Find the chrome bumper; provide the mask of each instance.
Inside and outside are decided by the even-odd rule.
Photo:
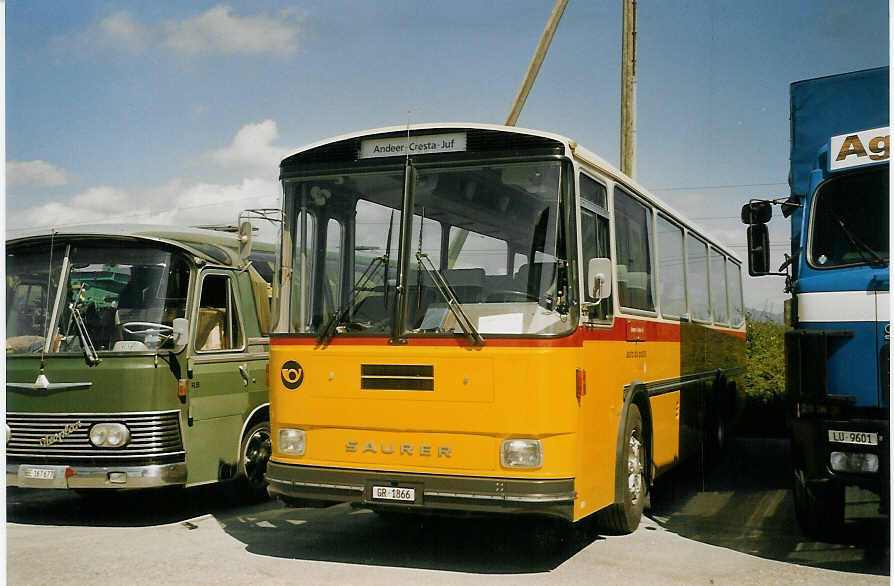
[[[471,477],[436,474],[419,474],[308,466],[283,463],[270,460],[267,467],[268,492],[272,495],[298,500],[361,503],[368,506],[394,507],[406,510],[419,509],[491,513],[529,513],[555,516],[573,520],[573,503],[576,497],[573,478],[551,479],[527,479],[488,477]],[[373,497],[373,486],[396,486],[414,489],[415,499],[411,502],[382,501]]]
[[[6,486],[32,488],[85,489],[135,489],[179,485],[185,485],[187,478],[186,462],[140,466],[117,466],[99,467],[28,464],[6,464]],[[35,471],[28,475],[29,470]]]

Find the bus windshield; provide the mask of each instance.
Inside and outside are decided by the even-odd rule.
[[[46,332],[52,331],[49,352],[82,352],[85,346],[75,322],[80,317],[95,350],[121,352],[152,351],[173,344],[173,319],[185,317],[190,266],[185,257],[169,251],[130,244],[126,246],[97,243],[72,243],[68,248],[69,268],[66,274],[61,274],[62,259],[65,255],[66,247],[56,248],[52,265],[47,247],[26,247],[9,250],[7,259],[7,354],[34,353],[44,349]],[[55,324],[49,324],[57,290],[63,295]],[[59,278],[65,280],[62,289],[57,288]]]
[[[390,335],[460,334],[462,330],[448,302],[451,293],[480,334],[552,335],[572,329],[568,316],[572,292],[567,264],[565,219],[561,211],[561,163],[554,161],[413,166],[406,190],[404,169],[377,173],[361,173],[286,180],[285,195],[295,201],[293,282],[290,308],[292,332],[315,332],[335,318],[341,322],[332,331]],[[405,196],[412,204],[411,231],[401,244],[400,239]],[[440,289],[428,267],[435,267],[450,287],[449,293]],[[401,268],[406,282],[398,283]],[[394,324],[396,315],[404,323]],[[316,251],[315,243],[326,247]]]
[[[888,167],[884,166],[871,170],[845,175],[831,179],[819,189],[814,199],[810,238],[810,261],[817,268],[828,268],[865,263],[875,264],[886,263],[889,256],[888,212],[889,208],[889,188]]]

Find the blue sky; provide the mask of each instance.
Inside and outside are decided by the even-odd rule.
[[[419,2],[326,0],[184,1],[178,2],[9,0],[6,4],[6,69],[7,235],[23,229],[88,221],[198,223],[233,222],[242,207],[278,206],[277,164],[281,156],[305,144],[346,132],[411,122],[460,121],[502,123],[552,8],[553,0]],[[889,64],[888,4],[885,0],[659,1],[638,2],[636,180],[742,253],[745,229],[737,222],[738,210],[749,197],[788,195],[788,87],[791,81]],[[618,159],[621,1],[571,0],[517,125],[565,134],[617,165]],[[779,278],[746,282],[746,306],[780,311],[782,295]],[[780,260],[786,238],[785,224],[778,218],[770,226]]]

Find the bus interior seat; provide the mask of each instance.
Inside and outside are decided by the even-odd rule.
[[[550,283],[554,279],[557,266],[557,262],[536,262],[531,264],[525,264],[519,267],[515,275],[516,289],[522,291],[535,298],[540,298],[541,288]]]

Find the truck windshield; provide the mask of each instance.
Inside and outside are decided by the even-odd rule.
[[[349,332],[390,335],[394,327],[395,303],[404,319],[404,334],[462,334],[462,329],[429,274],[420,266],[418,254],[427,256],[434,268],[441,273],[473,325],[482,334],[558,334],[570,328],[567,317],[570,291],[565,249],[566,228],[560,205],[561,164],[556,161],[472,164],[414,168],[409,186],[413,203],[412,231],[403,247],[399,241],[404,188],[404,171],[352,174],[286,181],[285,194],[296,201],[293,224],[295,248],[291,313],[292,332],[317,331],[336,315],[340,321],[333,334]],[[406,285],[398,287],[398,259],[405,259]],[[372,265],[374,272],[359,283],[361,275]],[[314,250],[314,242],[326,246],[325,252]]]
[[[74,312],[79,313],[95,350],[121,352],[150,351],[172,345],[173,319],[185,316],[190,267],[186,257],[166,250],[130,245],[123,246],[104,243],[72,243],[69,249],[69,269],[65,275],[60,274],[65,248],[56,249],[52,267],[47,247],[29,246],[11,249],[7,257],[7,354],[39,353],[43,349],[46,332],[51,331],[50,352],[83,352],[83,342],[76,326]],[[54,304],[59,278],[64,280],[59,314],[54,324],[47,323]]]
[[[889,235],[888,231],[889,187],[888,166],[880,166],[871,170],[858,172],[833,178],[821,186],[814,199],[810,231],[810,262],[817,268],[828,268],[866,263],[873,264],[886,263],[889,256]]]

